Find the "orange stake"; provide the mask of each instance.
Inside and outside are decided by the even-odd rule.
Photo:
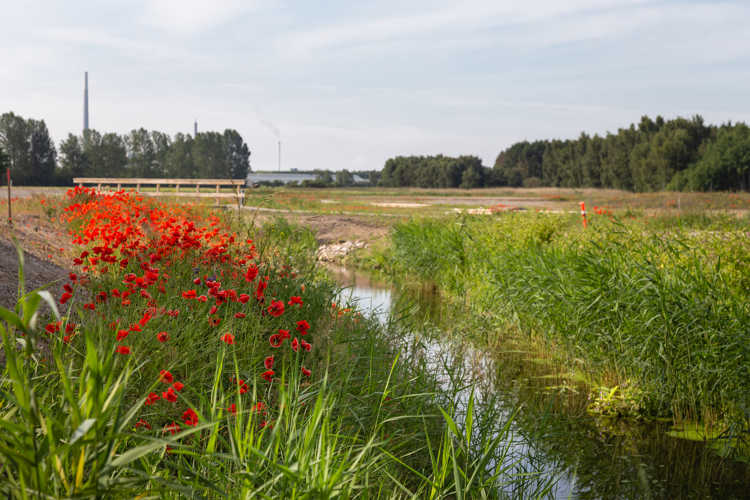
[[[583,227],[586,228],[587,228],[587,222],[585,206],[585,202],[580,202],[579,204],[581,208],[581,212],[583,223]]]

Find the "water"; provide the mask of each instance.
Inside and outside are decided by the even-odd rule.
[[[422,340],[426,356],[433,358],[433,367],[438,377],[447,357],[457,358],[478,376],[483,394],[493,392],[495,405],[506,405],[500,411],[510,411],[521,402],[525,403],[515,419],[515,430],[534,440],[529,452],[536,462],[542,461],[544,470],[555,470],[559,479],[553,498],[602,499],[750,499],[750,467],[743,463],[723,459],[705,444],[666,436],[669,424],[597,419],[588,415],[589,388],[525,346],[512,344],[489,356],[465,346],[454,346],[437,337]],[[330,267],[331,272],[346,288],[343,297],[373,311],[385,320],[394,309],[403,307],[403,301],[396,304],[397,295],[387,282],[340,267]],[[416,325],[425,322],[443,329],[451,328],[441,316],[441,302],[436,293],[413,297],[411,314]],[[416,339],[404,338],[407,346]]]

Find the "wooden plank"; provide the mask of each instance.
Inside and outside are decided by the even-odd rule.
[[[232,193],[196,193],[182,192],[178,193],[170,192],[141,192],[140,194],[145,196],[160,197],[177,197],[210,198],[234,198],[236,194]]]
[[[122,185],[124,184],[135,185],[139,184],[146,185],[163,185],[167,184],[192,185],[219,185],[226,186],[237,185],[244,186],[247,179],[237,179],[233,180],[225,179],[161,179],[139,178],[74,178],[73,182],[80,185],[87,184],[118,184]]]

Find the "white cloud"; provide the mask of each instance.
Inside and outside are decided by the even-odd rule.
[[[141,19],[142,24],[152,25],[172,33],[183,35],[199,35],[204,31],[215,27],[249,13],[257,11],[264,7],[264,2],[260,0],[149,0],[146,5],[146,11]]]

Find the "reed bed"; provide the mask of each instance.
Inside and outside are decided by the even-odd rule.
[[[723,435],[730,446],[747,439],[750,416],[750,364],[748,284],[750,258],[747,222],[727,216],[698,213],[667,217],[627,218],[619,220],[604,210],[590,219],[584,231],[579,215],[505,213],[487,218],[414,219],[397,224],[392,233],[392,248],[384,260],[392,262],[391,272],[404,282],[430,283],[456,301],[463,301],[476,317],[493,318],[493,327],[474,332],[473,338],[484,345],[493,345],[512,327],[546,344],[563,362],[587,376],[595,385],[618,389],[610,408],[600,408],[605,414],[635,418],[701,420],[708,427],[719,423],[713,436]]]

